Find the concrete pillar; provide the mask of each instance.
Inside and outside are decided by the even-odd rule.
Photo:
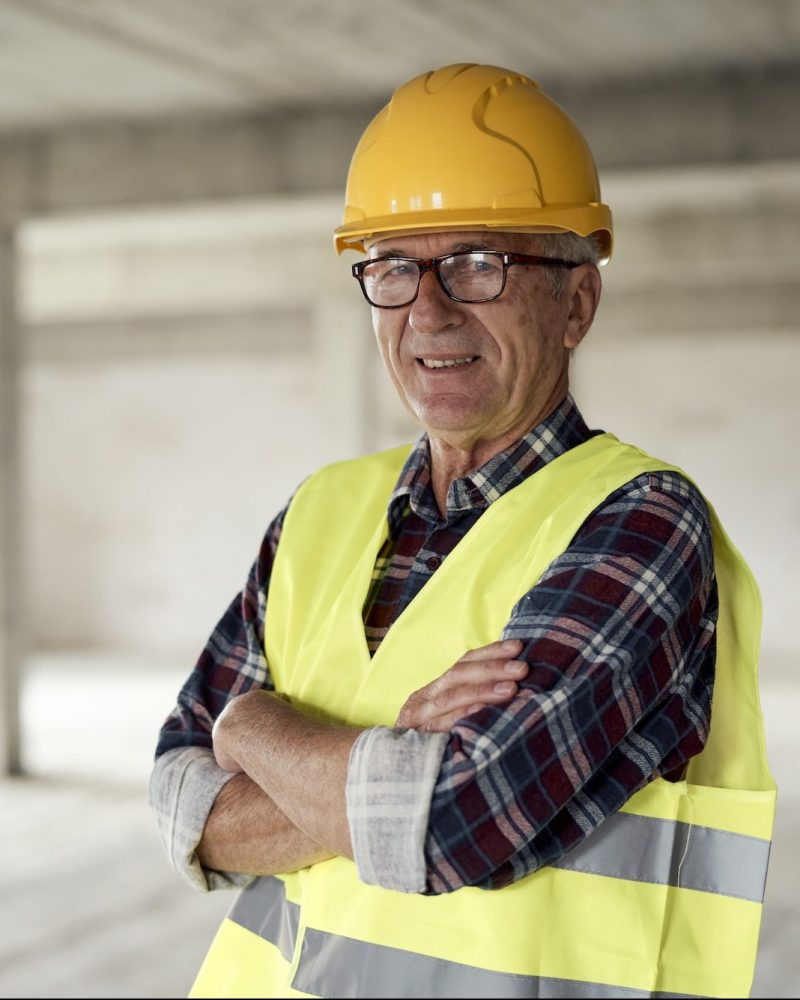
[[[5,775],[17,775],[22,772],[19,703],[23,642],[22,610],[21,519],[19,480],[19,366],[20,362],[19,333],[15,304],[15,250],[13,228],[0,225],[0,739],[0,767]]]
[[[375,346],[368,308],[355,289],[350,294],[331,292],[318,300],[314,308],[314,358],[320,372],[323,395],[321,411],[325,416],[325,427],[320,429],[332,445],[335,454],[345,457],[353,457],[372,450],[375,446],[377,425],[373,379]]]

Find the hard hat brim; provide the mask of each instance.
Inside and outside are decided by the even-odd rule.
[[[467,230],[503,230],[513,232],[573,232],[584,237],[594,235],[600,244],[603,263],[610,257],[612,248],[612,229],[610,208],[601,202],[588,205],[552,205],[535,211],[497,212],[493,218],[487,220],[485,211],[472,213],[468,211],[439,209],[383,216],[340,226],[334,231],[334,244],[338,254],[346,250],[366,251],[368,242],[391,234]]]

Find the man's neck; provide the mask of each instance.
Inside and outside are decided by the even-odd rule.
[[[446,515],[448,490],[452,482],[479,469],[495,456],[508,449],[549,416],[561,402],[565,393],[559,392],[559,399],[551,400],[536,414],[531,419],[521,422],[504,434],[490,439],[468,441],[450,440],[449,436],[437,435],[429,431],[431,475],[431,487],[441,515]]]

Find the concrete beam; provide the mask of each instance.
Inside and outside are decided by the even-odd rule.
[[[194,314],[178,316],[157,316],[59,322],[55,321],[21,326],[23,362],[82,363],[88,358],[104,361],[180,357],[222,356],[226,357],[286,354],[303,355],[311,349],[310,309],[271,309],[230,311],[222,315]]]
[[[553,86],[550,93],[570,112],[586,135],[600,169],[636,167],[671,166],[696,164],[751,163],[796,158],[800,152],[800,131],[797,127],[797,96],[800,85],[800,66],[776,66],[762,72],[732,70],[711,76],[651,77],[633,83],[606,84],[588,89]]]
[[[6,133],[0,142],[0,216],[10,219],[64,212],[141,205],[343,190],[348,163],[357,139],[377,105],[322,110],[293,110],[281,114],[202,117],[77,126],[41,133]],[[541,81],[582,126],[592,146],[601,169],[700,163],[751,163],[800,157],[800,131],[796,127],[796,96],[800,89],[800,67],[779,67],[766,72],[733,72],[704,77],[680,77],[577,89]]]
[[[343,189],[350,156],[370,113],[362,111],[303,113],[280,116],[247,116],[180,119],[75,127],[47,133],[3,136],[0,146],[0,216],[18,218],[120,206],[156,205],[273,195],[292,195]]]

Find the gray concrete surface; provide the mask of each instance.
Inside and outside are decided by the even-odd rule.
[[[182,888],[169,872],[143,799],[143,789],[79,784],[73,779],[59,781],[21,780],[8,782],[0,789],[7,840],[4,853],[8,867],[0,920],[0,995],[6,997],[185,997],[193,975],[229,900],[221,897],[202,897]]]

